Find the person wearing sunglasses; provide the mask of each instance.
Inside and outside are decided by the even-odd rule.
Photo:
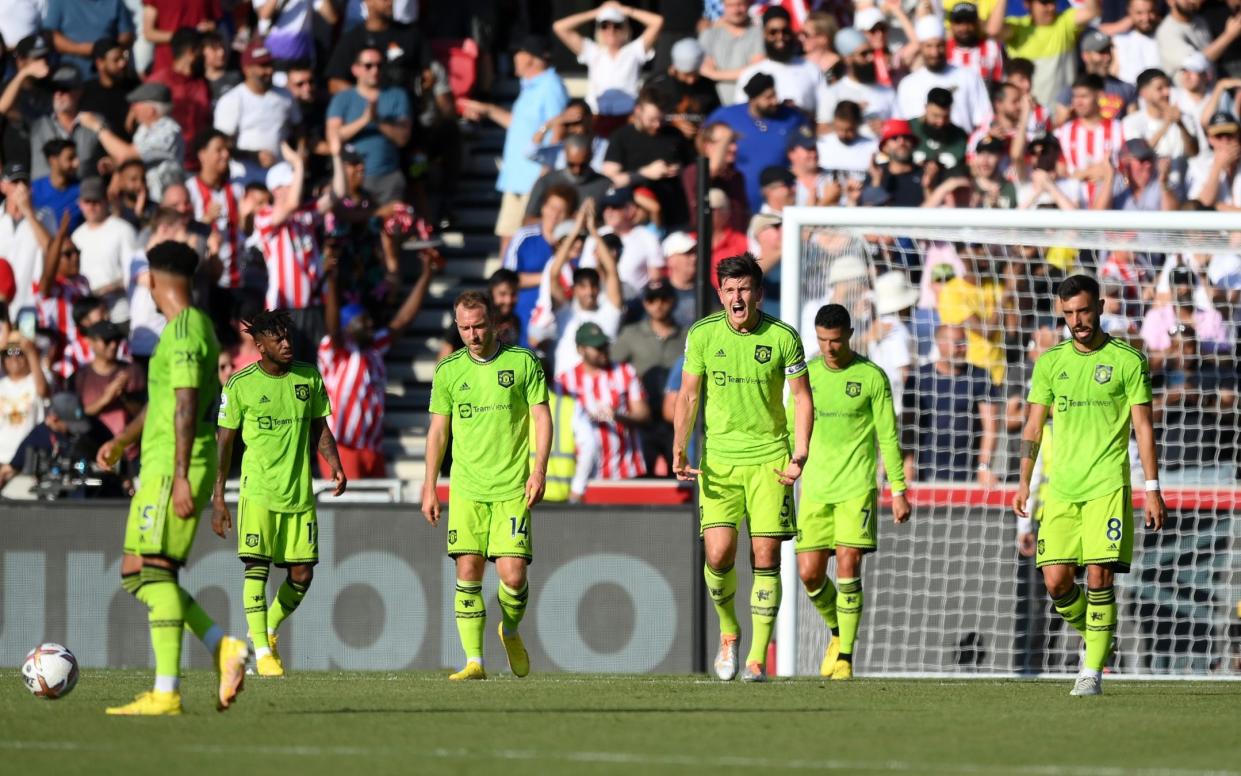
[[[412,126],[410,103],[405,89],[381,85],[381,71],[385,61],[383,52],[375,46],[368,45],[359,51],[352,67],[355,85],[333,95],[327,111],[326,131],[330,146],[338,147],[349,142],[362,158],[365,166],[365,188],[374,197],[374,204],[382,206],[405,198],[405,178],[401,168],[401,149],[409,142]]]
[[[595,113],[601,116],[628,117],[633,110],[638,93],[641,67],[654,57],[655,42],[664,24],[663,16],[609,0],[597,8],[565,17],[553,23],[553,32],[576,57],[578,62],[587,66],[588,84],[586,99]],[[595,37],[591,39],[580,34],[577,29],[586,22],[595,22]],[[641,36],[631,41],[630,19],[645,26]],[[623,118],[612,126],[623,123]]]
[[[777,97],[781,103],[791,103],[797,108],[812,115],[816,105],[816,91],[823,77],[817,66],[801,56],[801,48],[794,34],[791,16],[783,7],[769,6],[763,13],[763,27],[765,58],[747,67],[739,77],[737,83],[743,86],[757,73],[767,73],[775,79]],[[733,103],[747,102],[748,97],[743,88],[736,90]]]
[[[3,367],[3,375],[0,379],[0,463],[7,463],[11,461],[20,443],[35,426],[43,420],[43,402],[50,394],[47,378],[40,362],[40,354],[35,344],[12,330],[5,341],[0,362]]]

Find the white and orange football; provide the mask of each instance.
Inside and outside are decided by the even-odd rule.
[[[37,697],[50,700],[61,698],[69,694],[75,687],[79,677],[79,668],[75,657],[66,647],[55,643],[44,643],[29,652],[22,666],[23,679],[31,693]]]

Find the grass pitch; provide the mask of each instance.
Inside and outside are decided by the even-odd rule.
[[[213,675],[195,670],[184,681],[186,714],[178,718],[137,719],[105,717],[102,709],[149,687],[149,671],[86,670],[72,696],[52,703],[30,697],[14,670],[0,695],[0,771],[6,774],[332,774],[560,774],[771,774],[811,771],[849,773],[1191,776],[1241,774],[1241,683],[1106,681],[1104,698],[1067,698],[1070,681],[774,681],[766,685],[725,684],[700,677],[534,676],[520,681],[506,676],[479,683],[449,683],[445,674],[321,672],[265,681],[251,675],[236,707],[220,715],[213,710]]]

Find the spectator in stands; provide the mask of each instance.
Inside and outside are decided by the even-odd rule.
[[[146,182],[146,165],[140,158],[131,158],[119,163],[108,185],[107,197],[110,208],[137,229],[144,227],[157,208],[157,203],[151,198]]]
[[[1168,13],[1156,29],[1155,38],[1159,47],[1160,65],[1164,72],[1174,72],[1186,58],[1195,53],[1200,53],[1211,63],[1217,62],[1224,53],[1241,34],[1241,16],[1232,15],[1220,35],[1214,39],[1206,20],[1200,13],[1203,5],[1202,0],[1167,0]]]
[[[91,48],[96,76],[84,84],[79,106],[80,112],[100,115],[111,129],[126,140],[130,139],[130,129],[127,125],[128,105],[125,99],[138,83],[131,74],[129,50],[112,37],[97,39]]]
[[[923,67],[915,70],[901,80],[897,88],[897,96],[900,115],[909,120],[923,115],[930,91],[938,86],[953,94],[951,121],[969,134],[975,127],[986,124],[990,113],[990,102],[983,80],[975,70],[955,66],[947,62],[943,25],[936,16],[924,16],[917,21],[917,32]]]
[[[204,77],[209,85],[213,108],[221,96],[242,82],[243,78],[242,74],[232,68],[230,60],[230,50],[221,32],[212,30],[203,34],[203,49]]]
[[[911,368],[917,365],[917,350],[913,335],[906,321],[906,313],[918,300],[920,291],[910,285],[906,275],[899,271],[889,271],[875,278],[871,301],[873,318],[864,335],[867,357],[882,369],[889,379],[897,417],[901,415],[904,390]]]
[[[618,189],[642,185],[652,190],[658,200],[664,224],[672,229],[688,224],[688,205],[679,178],[682,168],[690,159],[691,147],[679,131],[665,123],[658,92],[647,88],[638,95],[631,122],[613,133],[610,138],[603,171]]]
[[[854,27],[863,32],[874,55],[877,83],[884,86],[894,88],[909,72],[909,68],[918,56],[918,37],[913,25],[903,7],[896,3],[887,3],[883,10],[874,6],[863,8],[854,15]],[[890,24],[888,13],[894,19],[904,39],[903,43],[889,38]]]
[[[733,130],[737,138],[736,166],[746,181],[747,198],[750,211],[757,211],[762,203],[759,187],[759,176],[766,167],[785,163],[788,137],[808,121],[799,110],[782,104],[777,98],[774,77],[765,73],[757,73],[741,86],[748,99],[746,103],[722,107],[708,118],[708,124],[724,123]]]
[[[923,169],[913,161],[913,152],[916,140],[909,122],[903,119],[889,119],[884,124],[878,149],[887,157],[886,163],[876,164],[872,169],[870,186],[887,194],[891,205],[899,207],[920,207],[925,195]]]
[[[92,360],[75,371],[71,380],[72,391],[80,398],[85,415],[98,418],[109,430],[111,436],[119,435],[125,427],[142,409],[145,403],[146,380],[143,371],[131,363],[120,359],[118,353],[126,338],[125,329],[109,320],[93,324],[85,331],[93,356]]]
[[[835,106],[830,134],[820,134],[816,147],[817,159],[824,161],[827,173],[838,189],[847,188],[849,181],[863,181],[874,163],[874,158],[881,145],[873,138],[862,134],[863,111],[858,104],[850,100],[840,100]],[[836,192],[835,201],[840,201],[840,192]],[[806,142],[798,138],[797,143]]]
[[[1213,305],[1199,298],[1195,291],[1194,273],[1188,267],[1178,266],[1170,272],[1171,301],[1150,306],[1142,323],[1140,333],[1153,370],[1160,370],[1170,354],[1177,325],[1191,326],[1196,333],[1196,338],[1202,354],[1231,354],[1234,338],[1220,313]],[[1209,283],[1204,269],[1200,280]]]
[[[1076,79],[1076,45],[1079,34],[1101,14],[1099,0],[1087,0],[1078,6],[1059,11],[1055,0],[1025,0],[1030,13],[1028,17],[1006,17],[1006,6],[996,3],[986,21],[986,36],[1004,43],[1009,58],[1027,59],[1033,63],[1033,73],[1029,91],[1041,105],[1051,105],[1058,94]]]
[[[591,167],[592,136],[584,134],[572,134],[564,136],[563,153],[565,164],[562,168],[556,168],[542,175],[533,185],[523,220],[528,224],[538,221],[542,203],[547,193],[555,186],[569,186],[577,192],[577,202],[593,199],[600,202],[612,186],[612,181]]]
[[[691,141],[696,137],[706,117],[721,106],[716,82],[700,74],[704,56],[702,46],[693,37],[676,41],[671,50],[672,63],[667,72],[650,78],[644,88],[653,89],[661,95],[661,105],[668,123]]]
[[[668,272],[667,281],[676,297],[671,315],[674,322],[683,329],[687,329],[697,318],[696,314],[697,239],[693,234],[685,232],[673,232],[663,240],[662,247]]]
[[[974,150],[969,166],[973,190],[971,201],[973,207],[1006,209],[1016,207],[1018,203],[1016,190],[1012,182],[1003,175],[1003,163],[1008,160],[1010,147],[1008,142],[997,137],[988,136],[981,141]]]
[[[28,169],[18,161],[5,166],[0,192],[4,194],[3,214],[0,218],[0,254],[9,262],[14,278],[14,295],[7,300],[9,309],[15,313],[23,308],[34,304],[34,290],[52,236],[46,224],[52,222],[39,213],[33,202]],[[4,322],[0,318],[0,330]]]
[[[1100,97],[1103,91],[1102,77],[1091,73],[1083,73],[1072,83],[1071,118],[1057,129],[1055,135],[1060,145],[1064,167],[1068,175],[1084,184],[1084,198],[1078,206],[1085,206],[1094,201],[1100,184],[1108,172],[1108,167],[1113,167],[1119,162],[1119,152],[1124,140],[1124,134],[1119,120],[1106,118],[1101,114]]]
[[[878,82],[875,53],[863,34],[854,28],[845,28],[836,33],[834,44],[844,64],[844,75],[829,84],[826,78],[820,82],[817,93],[816,118],[819,135],[831,133],[837,105],[844,101],[854,102],[861,109],[869,134],[875,136],[881,131],[882,122],[895,115],[897,108],[896,93],[894,89]]]
[[[962,326],[942,325],[936,330],[935,343],[938,354],[934,361],[919,368],[909,386],[914,389],[905,396],[904,406],[914,411],[918,430],[917,479],[924,482],[946,481],[957,482],[972,480],[992,488],[999,483],[991,468],[997,438],[1002,395],[985,370],[972,365],[965,358],[967,346],[966,333]]]
[[[176,31],[171,38],[172,59],[167,65],[155,67],[146,80],[150,83],[159,83],[168,87],[171,94],[171,105],[170,118],[180,126],[185,147],[192,146],[195,135],[212,124],[212,105],[209,85],[202,75],[203,50],[201,33],[194,29],[184,28]]]
[[[1029,142],[1028,146],[1022,145],[1023,153],[1012,154],[1013,171],[1019,208],[1057,208],[1063,210],[1072,210],[1091,203],[1085,198],[1085,185],[1075,178],[1059,176],[1061,153],[1061,144],[1054,135],[1043,135]],[[1101,169],[1100,180],[1106,176],[1106,171]],[[1029,157],[1023,151],[1027,146],[1029,150]]]
[[[1114,69],[1112,39],[1098,29],[1091,29],[1082,35],[1080,47],[1084,73],[1098,76],[1102,81],[1102,90],[1099,96],[1099,113],[1104,120],[1123,119],[1135,107],[1137,92],[1134,85],[1115,77],[1111,74]],[[1071,116],[1072,87],[1066,87],[1056,95],[1055,115],[1057,124],[1062,124]]]
[[[728,201],[733,229],[742,230],[748,222],[749,208],[745,179],[736,165],[738,151],[737,136],[731,127],[721,122],[712,122],[704,126],[697,137],[698,151],[708,159],[708,189],[718,189],[724,193]],[[696,229],[698,213],[697,176],[698,162],[695,158],[685,168],[681,175],[681,181],[689,207],[689,226]]]
[[[207,128],[196,135],[191,149],[198,163],[198,172],[187,181],[186,185],[193,208],[193,218],[220,235],[220,244],[217,256],[221,266],[221,275],[218,282],[219,288],[239,291],[242,285],[242,270],[246,236],[243,227],[242,201],[245,193],[241,184],[229,180],[230,159],[231,155],[227,136],[213,128]],[[226,309],[232,312],[233,299],[226,303]]]
[[[13,131],[27,128],[35,121],[51,111],[52,97],[47,78],[53,72],[50,63],[51,45],[46,35],[37,33],[22,39],[14,50],[14,68],[12,76],[0,94],[0,115],[18,118],[15,126],[6,133],[6,153],[10,143],[15,143],[17,150],[16,156],[21,156],[23,148],[29,147],[32,153],[37,153],[39,149],[32,145],[19,133],[17,137],[12,137]]]
[[[390,66],[393,80],[408,86],[415,84],[429,71],[431,63],[431,51],[418,25],[395,19],[393,0],[364,0],[366,14],[363,22],[346,31],[337,42],[326,68],[329,90],[333,94],[349,87],[351,80],[351,68],[361,48],[376,45],[384,52]],[[517,72],[519,78],[526,77]]]
[[[662,278],[664,274],[664,258],[659,240],[651,230],[640,227],[636,222],[637,214],[633,194],[630,189],[613,189],[599,203],[606,229],[601,234],[612,233],[619,238],[623,249],[619,257],[613,256],[625,300],[635,300],[651,281]],[[587,267],[597,266],[599,261],[598,242],[593,235],[585,241],[582,251],[581,266]]]
[[[499,332],[505,332],[511,334],[511,339],[499,339],[503,344],[516,345],[520,343],[517,338],[522,328],[515,313],[519,290],[519,278],[516,272],[505,268],[499,268],[488,278],[487,293],[492,303]],[[438,359],[442,359],[465,345],[455,324],[451,323],[444,333]]]
[[[788,151],[789,169],[794,178],[793,192],[794,204],[813,206],[822,205],[826,206],[839,204],[842,188],[832,174],[820,167],[815,136],[809,127],[801,127],[797,133],[790,137]]]
[[[1006,65],[1006,83],[1018,88],[1020,101],[1025,111],[1028,107],[1026,122],[1027,134],[1031,138],[1052,131],[1050,111],[1031,93],[1034,82],[1035,66],[1031,60],[1023,58],[1009,59]]]
[[[955,66],[974,70],[987,83],[998,83],[1003,81],[1003,51],[998,41],[982,35],[978,8],[973,2],[963,1],[953,5],[949,14],[949,23],[951,35],[946,44],[946,57],[948,62]]]
[[[1231,114],[1217,111],[1207,123],[1206,132],[1211,150],[1209,155],[1196,157],[1189,166],[1187,173],[1187,183],[1188,199],[1194,200],[1204,207],[1220,210],[1235,210],[1241,208],[1241,176],[1237,176],[1238,164],[1241,159],[1241,126]]]
[[[1198,141],[1199,156],[1207,156],[1209,151],[1205,127],[1207,119],[1217,111],[1233,113],[1236,107],[1232,91],[1241,85],[1241,79],[1221,79],[1213,83],[1211,75],[1211,65],[1201,53],[1194,53],[1187,58],[1173,74],[1174,87],[1170,99],[1187,117]]]
[[[35,149],[43,148],[50,141],[56,139],[70,140],[75,145],[78,158],[92,166],[100,154],[99,141],[96,132],[81,123],[79,108],[82,92],[83,78],[72,65],[62,65],[52,75],[51,82],[53,99],[51,112],[35,120],[30,126],[30,148]],[[49,163],[32,152],[32,174],[37,179],[49,174]]]
[[[784,165],[770,167],[764,170],[760,176],[760,182],[763,199],[763,204],[760,210],[760,214],[778,214],[782,212],[784,207],[794,203],[794,187],[797,182],[792,172]]]
[[[185,148],[182,129],[169,115],[172,109],[172,91],[162,83],[147,82],[137,87],[127,98],[130,104],[130,117],[135,126],[132,142],[127,142],[105,125],[99,117],[92,114],[82,114],[81,123],[96,132],[100,142],[115,164],[130,158],[140,158],[147,169],[147,185],[153,197],[160,198],[166,186],[183,181]]]
[[[718,287],[718,277],[715,270],[719,263],[725,259],[742,254],[748,250],[748,243],[745,232],[733,228],[730,202],[722,190],[712,188],[708,193],[708,202],[712,212],[712,238],[710,280],[713,286]]]
[[[141,250],[136,251],[127,258],[125,270],[126,284],[130,313],[130,346],[135,362],[143,366],[149,361],[160,336],[167,323],[166,319],[158,309],[151,294],[151,283],[147,251],[164,241],[175,241],[193,245],[194,241],[187,228],[193,213],[187,212],[183,213],[162,205],[150,222],[150,234]],[[245,366],[248,362],[234,364],[238,368]],[[186,206],[190,205],[186,196]]]
[[[1159,44],[1155,35],[1159,20],[1158,7],[1155,0],[1128,0],[1126,7],[1126,18],[1117,25],[1128,26],[1126,31],[1112,34],[1112,39],[1116,64],[1116,76],[1125,83],[1136,84],[1137,76],[1144,70],[1160,67],[1161,63]]]
[[[43,20],[43,29],[51,33],[55,50],[61,54],[61,61],[77,68],[83,77],[90,75],[93,67],[91,60],[92,47],[95,40],[106,36],[115,38],[127,48],[133,45],[135,37],[135,28],[131,11],[122,0],[94,0],[90,3],[77,0],[48,0]]]
[[[820,81],[820,86],[827,81],[826,74],[836,69],[842,58],[834,49],[834,39],[840,28],[836,19],[827,10],[812,11],[802,22],[797,36],[801,46],[803,57],[814,66],[819,73],[824,76]]]
[[[92,462],[99,448],[110,439],[108,429],[97,419],[84,414],[82,404],[77,395],[69,392],[61,392],[52,396],[42,422],[32,427],[20,442],[10,461],[0,467],[0,488],[6,486],[17,474],[25,472],[38,476],[45,473],[43,468],[49,466],[54,455],[64,455],[76,461]],[[89,489],[84,487],[70,492],[68,497],[79,498],[88,496],[118,498],[124,495],[120,481],[110,473],[100,475],[104,484]]]
[[[570,135],[579,135],[587,137],[591,140],[591,167],[601,174],[609,140],[593,133],[593,114],[588,104],[581,97],[569,100],[562,112],[541,126],[532,139],[531,159],[546,168],[556,170],[565,168],[565,143]]]
[[[48,247],[36,291],[35,303],[39,328],[56,332],[64,342],[72,342],[80,336],[76,329],[75,306],[78,301],[91,295],[89,282],[80,272],[80,252],[69,236],[69,218],[66,214],[61,217],[57,231]]]
[[[774,77],[777,98],[780,103],[798,108],[811,117],[815,114],[816,91],[823,77],[817,66],[799,55],[790,14],[783,7],[776,5],[767,5],[762,15],[765,57],[745,68],[738,77],[738,83],[747,84],[755,74],[764,73]],[[732,101],[736,103],[745,102],[749,96],[743,92],[737,92]]]
[[[570,500],[580,501],[590,478],[610,480],[632,479],[645,475],[647,471],[637,430],[651,420],[652,415],[641,379],[632,365],[610,356],[610,336],[595,322],[584,322],[573,334],[579,361],[572,368],[559,372],[555,381],[565,394],[574,398],[581,410],[574,415],[577,443],[577,459]]]
[[[504,195],[494,231],[500,238],[500,254],[506,257],[509,244],[521,226],[530,192],[540,174],[540,166],[528,158],[527,150],[535,131],[564,110],[568,99],[564,85],[555,69],[549,66],[550,48],[547,40],[539,36],[528,36],[522,40],[513,56],[515,74],[522,79],[521,90],[511,109],[506,110],[491,104],[468,101],[464,103],[465,117],[475,119],[486,117],[506,129],[502,168],[495,187]]]
[[[736,81],[744,68],[764,58],[764,38],[761,26],[755,23],[748,12],[749,0],[722,0],[723,12],[715,22],[699,33],[699,41],[704,51],[703,75],[716,81],[719,85],[721,99],[727,101],[731,100],[734,88],[740,88]]]
[[[1196,119],[1182,116],[1181,110],[1170,102],[1171,82],[1167,75],[1158,69],[1149,69],[1140,74],[1137,81],[1142,106],[1125,117],[1122,123],[1125,139],[1145,139],[1154,149],[1158,157],[1167,160],[1175,174],[1174,185],[1179,185],[1183,178],[1187,159],[1197,155],[1198,151],[1196,135],[1191,128]]]
[[[961,326],[965,331],[968,345],[965,357],[970,365],[987,371],[997,387],[1003,384],[1006,362],[1004,347],[1004,313],[1016,307],[1015,299],[1006,294],[1005,286],[994,276],[991,259],[986,253],[986,247],[979,245],[960,245],[957,252],[963,260],[963,271],[959,272],[940,289],[938,299],[939,320],[946,326]]]
[[[71,141],[63,139],[52,139],[41,146],[47,172],[43,177],[35,176],[31,185],[31,194],[34,207],[41,215],[46,211],[51,216],[45,220],[49,223],[56,223],[64,212],[68,212],[71,217],[71,227],[81,222],[82,215],[78,203],[79,183],[78,179],[79,159],[75,146]]]
[[[241,57],[241,66],[245,77],[243,82],[225,93],[217,100],[214,113],[214,127],[233,140],[233,157],[245,166],[246,171],[245,182],[261,181],[267,170],[279,161],[281,155],[280,144],[288,138],[292,128],[301,122],[301,117],[291,96],[286,90],[272,85],[274,57],[262,38],[256,38],[249,43]]]
[[[101,298],[94,296],[78,296],[73,302],[71,310],[72,316],[68,324],[58,322],[61,336],[59,346],[48,354],[49,370],[62,384],[68,381],[75,372],[90,362],[95,357],[90,342],[85,333],[94,324],[107,320],[108,316],[107,306]],[[41,304],[47,309],[47,300],[41,300]]]
[[[626,117],[634,110],[639,91],[640,73],[642,66],[653,58],[656,40],[663,26],[663,16],[608,0],[597,8],[570,15],[555,22],[551,30],[587,70],[588,81],[586,99],[595,114],[601,117]],[[580,25],[592,21],[596,24],[595,38],[584,37],[576,30]],[[631,41],[630,18],[645,26],[641,36]],[[608,134],[608,127],[601,126],[601,134]],[[620,125],[619,119],[610,126]]]
[[[381,69],[385,63],[383,51],[375,47],[365,47],[360,50],[352,68],[355,83],[353,87],[336,92],[328,106],[326,129],[330,143],[351,143],[364,160],[366,176],[365,186],[378,206],[405,199],[406,178],[401,166],[401,150],[409,142],[412,125],[409,99],[404,89],[381,86]]]
[[[80,252],[81,272],[89,282],[92,293],[106,302],[112,321],[123,322],[128,321],[128,303],[125,291],[124,262],[137,248],[137,236],[133,227],[123,219],[109,213],[103,182],[98,178],[88,178],[81,183],[78,201],[85,221],[73,231],[72,240]]]
[[[554,234],[558,226],[578,212],[578,200],[575,188],[562,185],[549,187],[540,205],[539,222],[520,228],[514,236],[504,256],[503,267],[518,274],[520,287],[515,310],[521,325],[519,342],[526,343],[531,317],[538,301],[540,284],[545,268],[554,255],[556,242]]]
[[[155,47],[151,72],[156,72],[171,66],[176,57],[176,34],[183,30],[191,30],[200,34],[216,30],[216,23],[224,17],[219,0],[145,0],[142,9],[142,38]]]
[[[428,253],[423,252],[421,273],[410,292],[384,327],[378,327],[364,305],[354,302],[341,307],[336,256],[324,256],[326,333],[318,345],[317,362],[333,411],[329,424],[335,437],[343,471],[349,480],[386,477],[386,463],[383,447],[383,432],[387,375],[384,358],[395,339],[414,321],[424,302],[432,274]],[[330,471],[327,461],[320,456],[320,468],[326,477]]]
[[[1029,129],[1030,120],[1028,114],[1031,110],[1030,101],[1024,97],[1020,89],[1012,83],[994,84],[990,90],[993,115],[989,124],[976,128],[967,141],[967,161],[971,158],[977,147],[988,137],[1010,142],[1015,134],[1020,130],[1028,140],[1041,133],[1031,133]],[[1003,169],[1007,171],[1007,162]]]
[[[312,31],[313,7],[311,3],[287,2],[265,2],[254,7],[258,20],[256,34],[264,38],[265,46],[271,50],[276,68],[282,72],[287,71],[289,63],[302,60],[313,60],[315,53]]]
[[[0,463],[9,463],[23,439],[43,418],[44,399],[49,396],[49,387],[40,360],[40,354],[35,344],[15,331],[9,331],[4,347],[2,364],[4,376],[0,378]]]
[[[675,314],[679,296],[678,290],[668,282],[658,282],[647,286],[642,295],[643,318],[622,328],[612,348],[612,355],[617,362],[632,365],[647,396],[661,396],[670,370],[684,353],[686,327],[677,320]],[[671,462],[672,427],[659,418],[638,428],[647,471],[654,473],[656,460],[661,457]]]
[[[942,87],[935,87],[928,92],[923,114],[909,122],[917,141],[914,151],[914,159],[919,165],[933,162],[946,170],[958,167],[965,164],[969,134],[951,120],[954,97],[952,92]]]

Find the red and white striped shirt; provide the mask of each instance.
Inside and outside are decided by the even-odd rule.
[[[579,417],[589,424],[599,478],[610,480],[637,478],[647,473],[637,432],[631,426],[614,421],[607,422],[594,420],[593,416],[602,412],[627,413],[636,403],[646,401],[645,392],[636,372],[630,364],[612,364],[607,370],[590,372],[585,364],[579,364],[574,368],[560,375],[557,380],[565,393],[575,399],[581,412]]]
[[[1121,123],[1114,119],[1097,121],[1093,126],[1078,118],[1074,118],[1056,130],[1055,135],[1061,146],[1062,158],[1066,166],[1066,173],[1070,175],[1101,161],[1107,161],[1115,167],[1118,163],[1120,149],[1124,141]],[[1094,201],[1097,185],[1094,181],[1085,181],[1087,204]]]
[[[278,226],[273,224],[274,207],[266,206],[255,212],[254,225],[268,272],[268,284],[266,298],[266,309],[302,309],[320,305],[321,256],[315,235],[316,225],[316,213],[309,209],[300,210],[290,215],[286,222]]]
[[[346,342],[340,347],[335,346],[330,337],[324,336],[318,351],[318,364],[332,408],[329,424],[338,444],[352,449],[378,451],[382,448],[386,374],[384,357],[391,344],[391,334],[386,328],[375,332],[374,341],[365,350],[353,342]]]
[[[36,306],[37,318],[40,328],[57,330],[67,342],[77,337],[77,331],[73,316],[73,305],[77,300],[90,295],[91,291],[89,283],[81,274],[53,279],[51,288],[36,291]]]
[[[218,204],[218,216],[210,226],[222,236],[218,257],[223,265],[223,271],[218,286],[225,288],[240,288],[242,283],[242,271],[241,260],[244,255],[245,235],[242,229],[239,203],[245,193],[238,183],[227,183],[217,189],[212,189],[197,176],[193,176],[187,183],[195,219],[203,223],[212,201]]]
[[[949,63],[963,68],[975,70],[985,81],[998,83],[1003,80],[1003,52],[998,43],[991,39],[984,39],[975,47],[966,47],[958,45],[954,39],[950,38],[946,41],[946,55]]]

